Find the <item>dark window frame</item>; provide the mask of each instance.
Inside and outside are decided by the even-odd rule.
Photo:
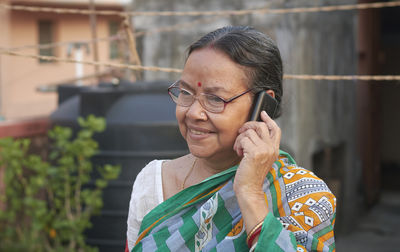
[[[38,20],[37,24],[38,30],[38,44],[45,44],[54,43],[55,41],[55,22],[52,20]],[[39,55],[44,56],[56,56],[56,52],[55,47],[49,47],[47,48],[39,48]],[[47,63],[51,63],[54,61],[42,60],[44,59],[39,59],[39,63],[43,64]]]

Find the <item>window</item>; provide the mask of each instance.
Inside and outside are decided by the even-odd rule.
[[[116,59],[119,57],[119,53],[118,42],[117,40],[113,40],[115,41],[111,41],[109,47],[109,58],[112,59]],[[117,35],[119,28],[119,22],[115,21],[110,21],[109,24],[109,36],[113,36]]]
[[[46,20],[42,20],[38,22],[39,42],[39,44],[44,44],[53,43],[54,41],[54,22]],[[48,56],[55,56],[54,47],[50,47],[48,48],[40,48],[39,51],[39,55]],[[39,62],[42,63],[47,63],[51,61],[49,61],[40,59]]]

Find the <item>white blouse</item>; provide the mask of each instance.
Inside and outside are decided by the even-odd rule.
[[[164,160],[153,160],[143,168],[137,176],[133,186],[129,207],[129,211],[127,223],[127,238],[129,251],[131,251],[138,237],[139,230],[144,216],[163,201],[162,177],[161,172],[162,164]]]

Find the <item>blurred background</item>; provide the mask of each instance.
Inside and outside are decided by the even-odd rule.
[[[282,117],[276,120],[282,129],[282,149],[292,154],[299,165],[312,171],[325,180],[337,198],[336,235],[336,248],[341,251],[397,251],[400,244],[400,184],[400,133],[400,77],[400,1],[338,0],[205,0],[199,1],[159,0],[0,0],[0,137],[29,137],[36,151],[46,152],[47,131],[54,123],[77,128],[76,117],[92,114],[107,118],[107,130],[95,138],[100,143],[100,153],[93,159],[94,163],[111,163],[121,165],[122,169],[119,179],[110,183],[103,196],[104,206],[100,216],[93,218],[93,228],[86,233],[88,243],[99,247],[100,251],[120,251],[125,247],[126,221],[131,188],[136,175],[144,165],[152,159],[172,158],[188,152],[177,130],[174,114],[174,106],[167,96],[166,87],[179,77],[179,71],[183,68],[186,47],[205,33],[226,25],[249,25],[271,36],[277,43],[283,59],[285,75]],[[360,79],[360,75],[376,76],[389,75],[388,80],[370,78]],[[0,181],[0,192],[6,186]],[[233,9],[242,12],[226,12]],[[349,8],[339,8],[343,4]],[[375,2],[379,5],[367,5]],[[315,8],[325,6],[333,8]]]

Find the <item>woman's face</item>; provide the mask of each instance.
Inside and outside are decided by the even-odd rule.
[[[227,104],[223,112],[219,113],[211,113],[204,109],[200,103],[196,100],[190,107],[176,106],[176,115],[181,134],[185,138],[191,153],[195,156],[202,158],[222,159],[237,158],[236,154],[233,150],[233,145],[238,134],[238,130],[248,119],[250,110],[252,103],[252,94],[248,93]],[[188,85],[183,87],[195,95],[202,93],[214,94],[226,100],[247,90],[248,88],[248,82],[243,67],[235,63],[224,53],[215,49],[209,48],[204,48],[192,52],[188,58],[181,77],[181,81]]]

